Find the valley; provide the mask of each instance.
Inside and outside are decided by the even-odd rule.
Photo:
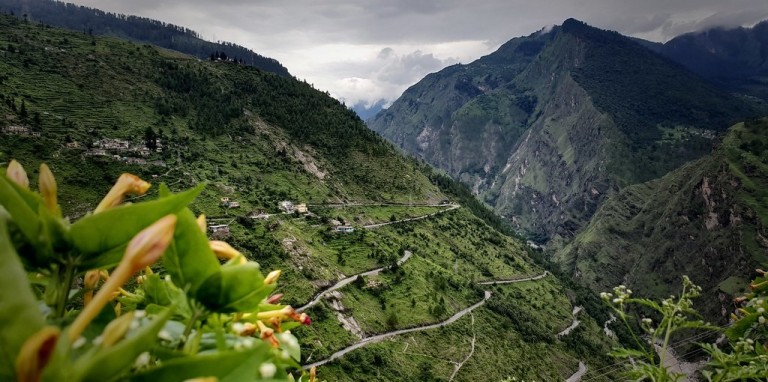
[[[572,323],[572,306],[597,299],[583,290],[574,291],[534,262],[530,248],[456,182],[405,156],[365,126],[350,110],[305,83],[235,64],[199,61],[178,53],[110,38],[102,38],[30,25],[8,16],[0,17],[5,54],[0,55],[2,103],[0,109],[6,120],[0,140],[0,160],[18,159],[31,171],[44,161],[58,174],[63,214],[74,219],[88,212],[120,172],[135,173],[154,184],[147,196],[128,200],[136,202],[153,197],[160,182],[176,191],[203,182],[208,185],[190,207],[194,213],[208,216],[208,236],[226,241],[265,270],[283,270],[276,293],[283,294],[282,301],[309,313],[313,325],[296,329],[304,365],[340,357],[319,367],[320,377],[329,380],[406,380],[475,380],[481,375],[494,378],[565,379],[577,370],[580,361],[598,368],[611,362],[606,355],[614,340],[602,334],[603,310],[592,311],[597,318],[581,316],[582,324],[564,337],[554,335]],[[512,360],[489,372],[486,366],[500,357]],[[427,362],[432,357],[453,362]]]
[[[679,279],[685,274],[702,289],[694,308],[721,330],[750,308],[748,324],[759,333],[763,311],[733,298],[768,286],[751,282],[768,263],[768,111],[757,52],[765,22],[742,31],[748,43],[737,44],[717,33],[684,35],[667,44],[652,43],[594,27],[575,19],[502,43],[496,51],[466,64],[450,64],[413,84],[387,108],[385,102],[345,104],[338,96],[291,75],[281,63],[233,43],[204,41],[196,32],[172,24],[52,2],[0,0],[1,10],[20,13],[0,14],[0,164],[9,169],[2,181],[21,179],[13,164],[20,161],[43,193],[46,169],[56,173],[57,219],[68,223],[88,218],[120,173],[134,174],[152,184],[148,192],[117,201],[136,205],[204,184],[175,229],[206,237],[211,248],[228,243],[236,255],[220,256],[221,274],[206,296],[210,305],[223,296],[224,273],[247,267],[256,272],[229,282],[246,296],[264,293],[250,311],[214,309],[192,294],[186,306],[172,305],[155,337],[181,341],[164,350],[132,355],[137,362],[111,380],[141,380],[187,356],[228,351],[231,364],[258,345],[276,362],[250,355],[259,368],[246,376],[241,365],[221,381],[285,379],[287,370],[305,381],[614,381],[626,377],[623,371],[655,346],[635,335],[660,319],[651,309],[611,310],[626,297],[598,295],[619,285],[636,290],[635,295],[657,300],[679,292]],[[154,292],[187,296],[168,270],[180,267],[176,241],[155,265],[139,267],[143,277],[129,281],[98,320],[111,323],[134,315],[158,317],[162,303],[147,303]],[[109,279],[90,270],[61,282],[73,297],[46,326],[65,329],[85,298],[89,275]],[[690,342],[715,337],[709,332],[688,332],[665,338],[678,347],[658,363],[670,369],[704,353]],[[744,57],[721,50],[700,67],[679,52],[700,51],[714,45],[745,49]],[[51,299],[39,276],[21,268],[43,312]],[[21,259],[40,249],[19,240],[17,221],[10,220],[10,237]],[[365,123],[354,110],[381,110]],[[52,218],[42,223],[41,238],[55,231]],[[619,361],[613,357],[619,347],[627,347],[632,357]],[[6,208],[0,206],[0,236],[5,234]],[[88,20],[99,27],[81,30],[77,20]],[[4,368],[0,357],[0,378],[20,371]],[[718,77],[712,67],[734,69]],[[691,313],[688,305],[670,317]],[[131,339],[129,325],[118,338]],[[57,250],[52,238],[45,251]],[[70,230],[56,239],[69,241]],[[746,62],[744,73],[732,68]],[[145,354],[154,364],[138,362]],[[81,355],[73,343],[70,356]],[[624,313],[639,320],[629,324]]]

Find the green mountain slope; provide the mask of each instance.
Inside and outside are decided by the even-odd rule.
[[[721,295],[737,295],[746,285],[754,268],[768,266],[768,120],[756,120],[738,124],[731,128],[720,147],[712,154],[684,166],[659,179],[625,188],[605,201],[586,228],[573,240],[556,253],[556,259],[571,273],[596,290],[608,290],[612,285],[625,284],[640,293],[662,297],[674,292],[669,287],[677,284],[680,275],[685,274],[704,288],[705,296],[700,300],[708,317],[718,317],[730,311],[730,299]]]
[[[581,359],[596,371],[611,362],[605,355],[613,341],[602,333],[600,323],[607,319],[592,294],[565,284],[551,275],[531,281],[498,286],[481,285],[477,282],[542,275],[543,270],[532,262],[526,244],[493,228],[504,226],[478,204],[469,203],[467,190],[419,163],[404,157],[338,101],[302,82],[237,64],[201,61],[179,53],[150,46],[26,24],[14,17],[0,18],[0,163],[18,158],[35,180],[39,163],[47,162],[57,176],[65,216],[80,216],[95,206],[121,171],[134,172],[156,185],[164,181],[174,191],[206,181],[209,185],[192,205],[194,212],[207,215],[209,224],[227,227],[210,235],[224,239],[266,269],[283,269],[279,291],[287,303],[300,307],[343,278],[386,267],[339,288],[332,299],[322,298],[306,311],[314,318],[312,326],[295,330],[301,339],[304,364],[319,361],[367,336],[442,323],[483,300],[486,291],[494,292],[484,305],[442,328],[414,332],[356,350],[320,368],[320,377],[332,380],[412,380],[417,369],[430,378],[446,379],[456,369],[450,361],[421,366],[430,356],[467,361],[455,379],[469,381],[492,376],[497,379],[510,376],[528,379],[561,379],[576,371]],[[575,332],[559,338],[555,334],[570,324],[574,305],[592,306]],[[279,201],[306,202],[312,214],[279,213]],[[468,357],[465,351],[469,331],[477,336],[476,356]],[[336,233],[333,220],[353,226],[354,233]],[[421,355],[413,356],[401,351],[406,344]],[[498,366],[499,353],[514,361]],[[412,255],[397,266],[392,265],[407,252]],[[354,322],[358,325],[346,330],[341,322]],[[239,208],[221,205],[225,197]],[[372,359],[371,365],[356,361]],[[445,205],[446,200],[462,206]]]
[[[664,44],[644,42],[647,46],[729,91],[747,94],[768,100],[768,19],[751,27],[725,28],[714,28],[685,34],[674,38]]]
[[[370,127],[407,151],[446,171],[468,185],[498,212],[541,241],[557,236],[569,237],[587,222],[605,196],[623,186],[656,178],[681,165],[710,151],[713,138],[726,126],[757,112],[751,104],[727,94],[660,56],[619,34],[597,29],[572,19],[550,30],[511,40],[493,53],[467,65],[456,65],[430,75],[409,89],[392,106],[369,123]]]
[[[204,40],[198,33],[187,28],[143,17],[112,13],[74,4],[51,0],[0,0],[0,12],[17,16],[21,19],[94,35],[104,35],[128,39],[136,42],[147,43],[182,52],[204,60],[216,53],[223,53],[229,58],[263,70],[285,76],[291,75],[276,59],[265,57],[242,46],[225,42],[212,42]]]

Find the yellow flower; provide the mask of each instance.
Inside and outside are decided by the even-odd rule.
[[[15,363],[16,377],[18,382],[39,382],[44,369],[52,357],[61,331],[56,327],[50,326],[46,326],[26,340],[21,349]]]
[[[167,215],[140,232],[129,242],[124,256],[119,264],[90,303],[81,312],[69,328],[69,340],[73,342],[78,339],[88,325],[115,293],[120,293],[119,289],[137,272],[158,260],[165,251],[172,240],[177,218],[173,215]]]
[[[6,173],[7,177],[27,190],[29,187],[29,181],[26,172],[23,167],[19,162],[15,160],[11,160],[7,168]]]
[[[136,195],[143,195],[151,186],[149,183],[132,174],[123,173],[108,193],[95,209],[93,213],[98,213],[118,205],[122,202],[125,196],[129,194]]]
[[[41,164],[40,167],[38,187],[48,209],[58,215],[57,190],[57,183],[54,176],[49,168],[46,164]]]

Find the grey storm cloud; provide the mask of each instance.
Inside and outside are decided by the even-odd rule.
[[[392,98],[424,75],[460,60],[471,60],[488,53],[510,38],[529,34],[572,17],[596,26],[643,38],[664,41],[680,34],[710,27],[750,25],[768,17],[768,4],[763,0],[559,0],[540,1],[520,0],[358,0],[130,0],[71,0],[80,4],[118,13],[141,15],[188,27],[199,32],[207,39],[232,41],[279,60],[295,75],[327,87],[337,97],[346,99],[344,86],[358,86],[362,83],[389,88],[385,93],[368,92]],[[365,57],[352,59],[352,46],[366,52]],[[308,54],[322,54],[323,60],[316,60]],[[318,53],[316,48],[329,47]]]

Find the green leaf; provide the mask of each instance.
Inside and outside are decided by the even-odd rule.
[[[0,268],[3,273],[0,279],[0,345],[0,380],[14,380],[14,364],[16,357],[25,341],[44,326],[44,321],[39,309],[35,296],[27,281],[27,275],[17,254],[11,244],[7,229],[7,217],[3,210],[0,214]]]
[[[154,316],[151,322],[135,330],[128,331],[126,338],[106,349],[96,346],[77,360],[73,367],[76,378],[72,380],[83,381],[92,381],[96,382],[113,380],[129,369],[140,354],[151,349],[156,343],[158,334],[172,314],[172,309],[168,309],[160,315]]]
[[[301,358],[300,353],[300,346],[298,340],[290,333],[284,332],[282,333],[277,333],[276,335],[278,339],[280,344],[280,348],[288,352],[288,353],[294,360],[298,362]]]
[[[173,359],[163,363],[160,367],[132,376],[129,381],[136,382],[169,381],[181,381],[198,377],[216,377],[221,382],[253,381],[257,379],[257,372],[259,365],[267,359],[270,353],[269,345],[260,341],[256,341],[253,348],[245,351],[235,351],[207,354],[201,354],[191,357]]]
[[[33,200],[34,194],[30,191],[18,186],[4,175],[0,175],[0,203],[10,214],[14,222],[19,228],[29,242],[36,246],[38,242],[39,229],[40,224],[39,219],[36,213],[38,207],[30,204],[30,200]]]
[[[173,194],[165,183],[161,183],[158,189],[158,194],[160,198],[164,198],[173,195]]]
[[[104,269],[113,267],[121,262],[128,244],[127,242],[123,244],[99,254],[98,256],[94,256],[81,260],[78,268],[81,270],[100,269]]]
[[[65,261],[63,255],[67,253],[70,240],[68,229],[64,220],[58,217],[51,212],[43,205],[38,205],[38,216],[40,220],[39,237],[39,241],[33,256],[26,256],[29,263],[39,268],[46,269],[50,269],[52,264],[56,263],[61,264]]]
[[[258,263],[250,262],[245,264],[222,268],[220,272],[206,279],[202,286],[196,295],[197,299],[213,311],[222,313],[239,312],[246,312],[256,310],[261,302],[274,290],[276,284],[266,285]]]
[[[193,296],[203,282],[218,272],[220,265],[210,247],[207,237],[198,227],[195,217],[189,209],[185,209],[179,213],[174,234],[174,239],[163,257],[163,263],[175,285],[183,290],[187,290],[189,295]]]
[[[129,241],[140,231],[164,216],[178,212],[191,202],[201,191],[204,185],[202,184],[195,188],[172,196],[151,201],[127,205],[122,205],[100,213],[87,216],[74,223],[70,230],[73,243],[80,251],[88,255],[98,255],[124,245]]]
[[[744,337],[746,332],[758,321],[760,314],[756,313],[751,313],[736,321],[731,327],[726,330],[726,336],[733,341],[735,341],[742,337]]]
[[[192,317],[191,316],[184,292],[171,283],[163,279],[157,274],[147,276],[142,286],[144,293],[145,303],[149,305],[168,306],[174,305],[178,307],[175,311],[175,316],[180,316],[186,318]]]

